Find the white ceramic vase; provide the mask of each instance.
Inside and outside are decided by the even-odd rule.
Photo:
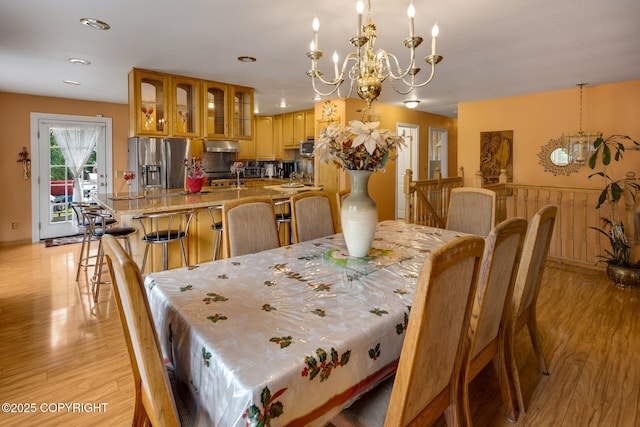
[[[371,247],[375,233],[376,227],[378,220],[378,212],[376,202],[369,196],[368,189],[368,184],[370,176],[374,172],[369,171],[355,170],[347,170],[351,183],[351,193],[342,201],[341,214],[341,223],[344,237],[350,257],[363,257],[367,255]]]

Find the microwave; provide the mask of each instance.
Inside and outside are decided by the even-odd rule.
[[[308,140],[304,141],[301,141],[299,144],[300,155],[303,157],[313,157],[314,155],[314,140]]]

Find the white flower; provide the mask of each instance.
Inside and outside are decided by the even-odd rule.
[[[378,122],[372,122],[364,123],[360,121],[354,120],[350,122],[351,131],[356,135],[357,135],[353,142],[353,148],[363,144],[370,155],[373,154],[377,146],[383,148],[381,144],[381,134],[376,130],[380,123]]]

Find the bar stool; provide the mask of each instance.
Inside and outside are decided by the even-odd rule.
[[[120,240],[124,240],[125,250],[131,255],[131,246],[129,237],[138,231],[132,227],[122,227],[108,226],[106,221],[110,218],[110,214],[93,209],[84,209],[82,212],[84,217],[87,221],[88,227],[90,234],[90,238],[94,237],[99,239],[99,243],[94,270],[94,274],[91,280],[94,302],[98,301],[100,285],[105,284],[109,284],[110,280],[102,281],[104,258],[104,252],[102,244],[102,236],[106,235],[110,235]]]
[[[142,241],[146,244],[141,268],[141,272],[144,272],[149,248],[151,244],[158,244],[162,245],[162,270],[168,270],[168,244],[174,242],[179,242],[182,255],[183,266],[188,266],[188,263],[184,246],[184,239],[188,237],[188,232],[189,226],[194,214],[194,210],[183,210],[135,216],[134,219],[139,220],[143,231]]]
[[[221,245],[223,233],[222,220],[222,204],[217,206],[212,206],[207,208],[212,221],[211,227],[214,232],[215,238],[213,249],[213,255],[212,260],[220,259],[221,253]]]
[[[87,267],[96,265],[90,263],[90,259],[97,257],[90,254],[91,248],[91,242],[94,237],[89,226],[89,221],[85,216],[83,211],[88,211],[105,212],[98,206],[99,205],[79,202],[73,202],[70,204],[76,217],[77,226],[79,230],[83,230],[83,237],[81,245],[80,254],[78,261],[76,277],[76,281],[78,281],[80,272],[83,268],[86,272]],[[103,218],[104,217],[97,218],[97,222],[101,224],[104,220],[104,225],[108,227],[115,225],[118,221],[109,214],[107,217]]]
[[[290,200],[289,199],[285,200],[281,200],[274,203],[276,214],[276,219],[278,234],[279,236],[282,224],[286,224],[288,227],[288,241],[283,243],[286,245],[290,244],[292,241],[292,232],[291,225],[292,219],[291,215]],[[287,236],[285,233],[285,237]]]

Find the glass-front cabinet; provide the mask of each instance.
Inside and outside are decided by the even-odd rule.
[[[129,98],[130,136],[167,137],[247,140],[253,140],[253,88],[162,73],[134,68],[129,74]]]
[[[198,137],[200,134],[200,107],[201,103],[200,98],[200,85],[198,80],[190,78],[175,76],[171,76],[171,92],[172,96],[171,123],[172,127],[170,130],[170,136],[193,137]]]
[[[207,138],[217,139],[229,137],[229,93],[227,84],[209,81],[205,81],[204,86],[205,118],[203,135]]]
[[[169,81],[168,77],[164,74],[134,69],[129,73],[129,102],[130,136],[168,136],[167,120],[168,120],[167,100]]]
[[[239,86],[230,86],[232,91],[232,137],[239,139],[250,139],[253,137],[252,132],[253,110],[253,89]]]

